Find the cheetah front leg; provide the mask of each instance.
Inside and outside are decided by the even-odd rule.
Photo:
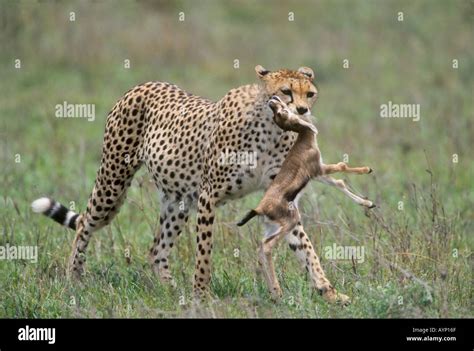
[[[212,230],[214,221],[215,209],[215,201],[212,199],[210,190],[206,189],[207,190],[202,190],[198,200],[197,213],[197,236],[196,257],[194,278],[193,287],[195,298],[199,300],[207,296],[209,292],[209,287],[211,276],[211,253],[213,245],[212,238]]]
[[[295,253],[299,261],[309,274],[311,279],[312,286],[322,295],[325,300],[331,303],[337,303],[348,304],[351,299],[347,296],[337,292],[326,277],[321,265],[318,257],[302,225],[299,223],[286,237],[290,247]]]

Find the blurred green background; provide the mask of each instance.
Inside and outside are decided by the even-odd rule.
[[[472,150],[474,138],[473,99],[474,73],[473,44],[474,1],[354,1],[350,0],[302,1],[0,1],[0,41],[1,229],[0,244],[39,245],[40,261],[35,265],[19,261],[0,261],[0,317],[112,316],[323,317],[428,317],[472,316],[473,174]],[[364,245],[368,258],[358,268],[346,261],[323,261],[324,268],[337,287],[355,299],[348,309],[328,306],[310,293],[308,281],[285,246],[278,251],[279,273],[286,296],[282,305],[271,304],[260,280],[256,278],[255,252],[261,229],[256,223],[239,231],[232,223],[260,199],[260,193],[235,202],[219,212],[214,260],[213,294],[218,298],[200,311],[178,303],[180,295],[189,298],[194,255],[193,220],[172,256],[179,287],[176,292],[163,287],[150,274],[145,255],[157,228],[159,202],[144,170],[137,175],[126,204],[113,225],[96,234],[89,251],[87,289],[72,285],[64,279],[64,268],[74,234],[31,212],[28,204],[39,195],[49,195],[67,204],[74,200],[77,210],[84,210],[98,168],[106,115],[123,93],[138,83],[154,80],[173,82],[190,92],[217,100],[231,88],[256,81],[254,68],[258,63],[269,69],[313,67],[320,96],[313,110],[320,132],[319,143],[326,162],[336,162],[348,154],[351,165],[368,164],[376,170],[374,176],[347,178],[354,189],[374,200],[380,207],[366,218],[362,210],[336,191],[314,183],[302,200],[305,224],[319,254],[326,245]],[[55,118],[55,106],[64,102],[95,104],[96,120]],[[420,104],[421,116],[419,123],[407,118],[379,118],[380,105],[389,101],[402,104]],[[131,263],[122,258],[126,248],[133,252]]]

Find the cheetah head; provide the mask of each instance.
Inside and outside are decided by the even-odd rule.
[[[301,67],[297,70],[282,69],[272,72],[257,64],[255,68],[257,76],[261,82],[264,90],[270,96],[278,96],[290,109],[293,113],[307,116],[311,114],[311,109],[317,98],[317,89],[313,83],[314,77],[314,73],[312,69],[307,67]]]

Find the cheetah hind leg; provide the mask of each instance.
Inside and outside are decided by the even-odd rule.
[[[171,285],[172,287],[176,287],[176,283],[172,276],[169,267],[169,255],[174,245],[177,238],[181,233],[188,219],[188,206],[184,206],[185,209],[181,208],[179,201],[172,201],[168,200],[163,203],[160,215],[160,228],[155,237],[153,247],[150,249],[149,258],[154,274],[159,278],[161,282]]]
[[[85,250],[88,244],[88,235],[87,238],[84,234],[83,214],[78,219],[77,223],[76,234],[75,241],[74,239],[72,252],[70,256],[68,264],[67,273],[68,278],[74,281],[79,281],[82,277],[84,273],[85,254]]]

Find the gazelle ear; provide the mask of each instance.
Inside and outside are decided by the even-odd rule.
[[[311,68],[307,67],[300,67],[298,70],[298,72],[303,74],[308,77],[311,81],[313,81],[315,76],[313,70]]]
[[[311,131],[315,134],[317,135],[318,131],[316,127],[310,122],[304,120],[299,116],[295,114],[291,113],[290,114],[290,115],[286,117],[286,126],[288,126],[288,129],[294,131],[298,133],[304,131],[302,130],[307,130]]]
[[[257,65],[255,68],[256,73],[258,78],[262,79],[264,77],[269,73],[270,73],[270,71],[266,69],[262,66],[261,65]]]
[[[305,128],[309,129],[316,135],[318,134],[318,130],[317,129],[311,122],[301,121],[300,125]]]

